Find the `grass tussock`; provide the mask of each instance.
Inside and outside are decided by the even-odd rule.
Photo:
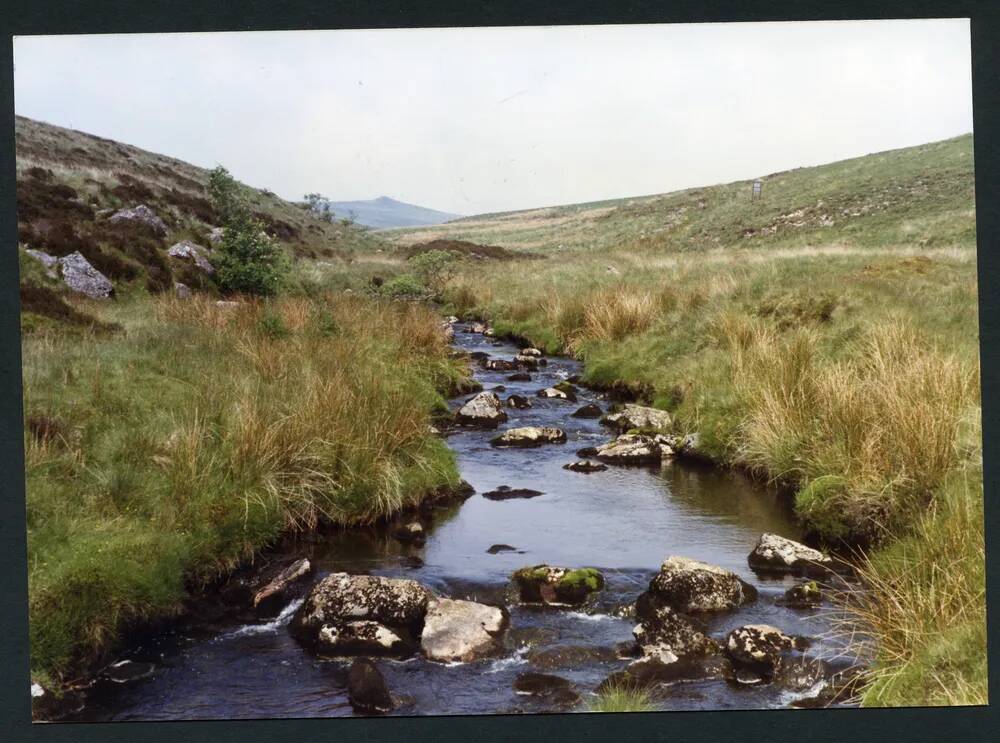
[[[654,710],[652,699],[647,691],[634,685],[624,684],[612,684],[601,690],[588,707],[588,711],[593,712],[619,713],[628,712],[646,712]]]
[[[70,677],[103,657],[125,626],[177,611],[188,587],[225,571],[286,532],[314,528],[318,523],[365,524],[416,504],[442,485],[455,484],[458,475],[449,449],[427,431],[431,413],[444,403],[438,391],[456,376],[435,316],[421,306],[384,304],[332,295],[312,300],[294,298],[221,307],[209,299],[139,299],[103,312],[125,328],[115,336],[84,335],[68,343],[59,330],[39,331],[26,337],[24,348],[25,399],[31,420],[26,435],[32,669],[46,678]]]

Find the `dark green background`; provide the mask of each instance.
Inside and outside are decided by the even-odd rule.
[[[5,0],[0,7],[0,124],[4,133],[0,150],[0,391],[0,618],[0,739],[71,741],[211,741],[217,743],[248,740],[301,741],[314,738],[348,740],[471,741],[537,739],[555,740],[764,741],[799,739],[806,741],[971,741],[1000,739],[1000,718],[993,707],[890,710],[799,710],[364,719],[31,725],[30,714],[27,634],[26,561],[14,166],[12,36],[34,34],[345,28],[471,26],[942,17],[972,17],[974,116],[980,295],[990,646],[990,690],[998,691],[997,616],[1000,549],[997,545],[998,511],[997,496],[998,408],[996,402],[1000,328],[1000,278],[996,244],[1000,228],[1000,116],[998,50],[1000,46],[1000,0],[944,2],[791,0],[763,2],[677,0],[666,2],[507,2],[464,3],[428,0],[421,3],[288,1],[216,2],[189,0],[131,2],[80,0]]]

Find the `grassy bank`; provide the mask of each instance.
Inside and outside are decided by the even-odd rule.
[[[457,483],[457,471],[448,447],[427,432],[431,413],[444,403],[439,392],[458,376],[434,315],[422,307],[331,295],[219,306],[208,297],[182,301],[139,293],[114,303],[74,302],[84,314],[104,323],[98,328],[42,322],[28,313],[24,350],[32,667],[34,676],[54,682],[79,672],[106,653],[130,624],[175,613],[188,590],[226,570],[290,530],[311,528],[321,521],[343,524],[367,523],[417,503],[440,485]]]
[[[742,183],[623,201],[487,217],[392,235],[402,245],[435,234],[548,252],[546,261],[468,267],[448,286],[447,299],[455,313],[489,319],[498,332],[520,335],[551,352],[564,351],[584,360],[587,383],[618,389],[671,412],[678,433],[698,433],[703,451],[722,463],[738,465],[795,489],[795,509],[808,528],[827,539],[871,546],[861,572],[872,589],[855,616],[877,642],[877,661],[863,701],[871,706],[986,702],[984,566],[975,222],[972,195],[971,138],[964,138],[769,176],[764,202],[749,203]],[[556,245],[562,229],[571,242]]]

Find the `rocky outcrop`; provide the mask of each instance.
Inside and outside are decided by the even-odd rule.
[[[702,562],[683,557],[671,556],[664,561],[659,571],[650,582],[648,590],[637,602],[637,613],[641,614],[644,607],[668,606],[679,612],[703,612],[732,610],[757,598],[757,590],[728,570]]]
[[[741,626],[728,634],[725,645],[725,653],[736,667],[756,674],[766,681],[772,680],[781,664],[785,651],[804,649],[805,644],[801,639],[788,636],[775,627],[763,624]]]
[[[539,427],[529,426],[509,429],[490,440],[491,445],[497,447],[534,447],[549,443],[565,443],[566,435],[563,430],[552,427]]]
[[[496,654],[502,650],[500,637],[507,625],[507,617],[502,609],[470,601],[447,599],[440,599],[429,604],[421,639],[421,649],[428,659],[441,662],[469,662]]]
[[[503,408],[499,397],[494,392],[481,392],[463,405],[456,413],[456,420],[459,424],[475,426],[486,428],[494,428],[502,422],[507,421],[507,415]]]
[[[770,533],[764,533],[748,557],[748,564],[753,570],[763,573],[790,573],[821,576],[829,573],[833,568],[833,560],[821,552],[789,539]]]
[[[673,453],[668,437],[660,435],[634,434],[625,434],[596,448],[594,456],[606,463],[621,465],[632,465],[655,464],[659,463],[665,458],[671,457]]]
[[[689,620],[668,606],[660,606],[645,612],[639,624],[632,631],[642,656],[655,659],[662,663],[669,664],[684,659],[718,653],[720,649],[717,643],[708,637]]]
[[[302,558],[287,566],[276,575],[264,586],[255,592],[252,601],[253,608],[261,615],[270,615],[278,612],[285,601],[293,585],[309,576],[314,568],[307,558]]]
[[[584,603],[590,595],[604,588],[604,577],[599,571],[593,568],[570,569],[545,565],[537,565],[520,569],[513,574],[512,578],[519,591],[521,601],[527,603],[558,604],[578,605]]]
[[[594,403],[590,403],[582,406],[572,413],[571,416],[577,418],[583,418],[587,419],[600,417],[603,411],[600,406]]]
[[[652,430],[663,432],[668,431],[672,424],[671,416],[665,411],[649,407],[632,404],[627,404],[605,415],[600,422],[622,433],[631,429]]]
[[[563,465],[563,469],[575,472],[586,473],[592,473],[606,470],[608,469],[607,465],[598,462],[594,462],[587,460],[579,460],[575,462]]]
[[[393,708],[393,701],[382,674],[370,660],[364,659],[358,659],[353,662],[348,673],[348,699],[354,710],[359,713],[366,714],[390,712]]]
[[[409,652],[414,646],[423,624],[428,605],[434,597],[429,590],[413,580],[333,573],[315,585],[291,621],[291,631],[303,643],[326,655],[379,654],[399,654]]]
[[[109,279],[91,265],[81,253],[77,251],[59,259],[63,280],[68,288],[91,298],[106,298],[114,295],[114,288]]]
[[[206,256],[208,251],[203,247],[196,244],[188,240],[184,240],[175,244],[168,249],[168,255],[173,258],[192,262],[200,269],[206,273],[210,274],[214,273],[214,267]]]
[[[155,233],[161,235],[165,235],[168,230],[166,223],[150,208],[145,205],[139,205],[132,208],[119,210],[109,218],[109,222],[114,223],[130,222],[143,224]]]

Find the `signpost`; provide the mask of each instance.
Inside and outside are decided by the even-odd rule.
[[[754,180],[752,185],[751,200],[752,201],[760,200],[761,196],[762,186],[762,182],[758,179]]]

